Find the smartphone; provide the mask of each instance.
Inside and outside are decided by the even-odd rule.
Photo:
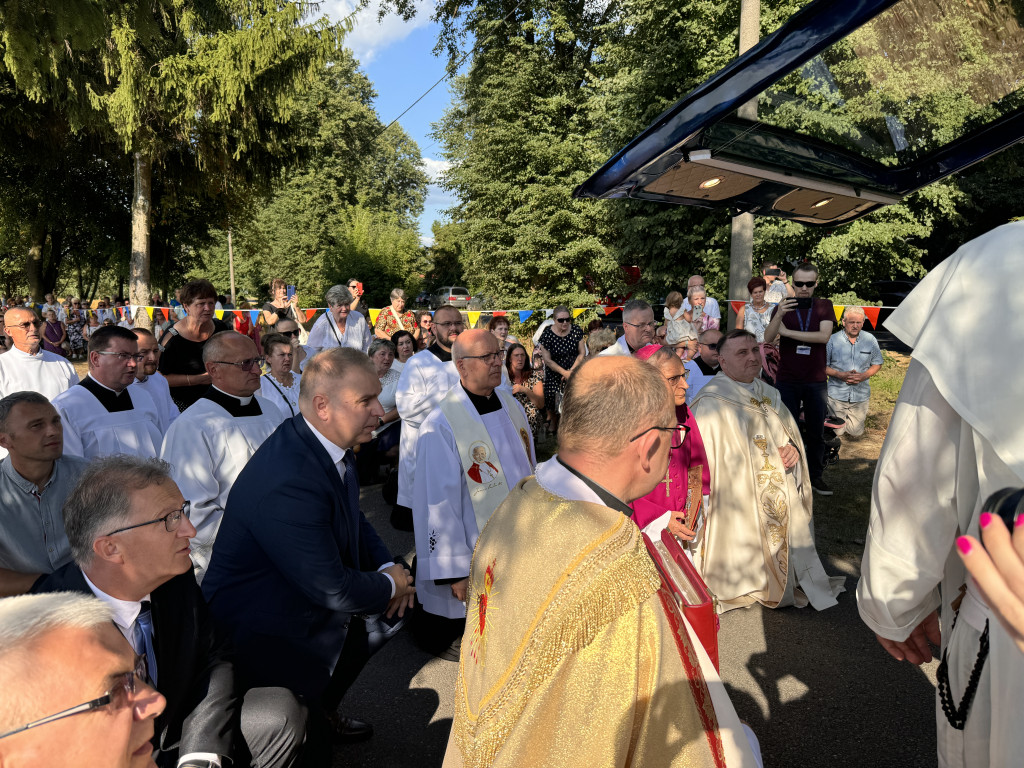
[[[359,295],[362,296],[364,291],[362,282],[357,282],[357,290]]]
[[[775,277],[781,276],[782,272],[780,268],[768,268],[765,273],[766,275],[777,276]]]
[[[290,300],[296,293],[296,285],[287,285],[286,287],[287,295],[287,299]]]
[[[814,299],[811,297],[796,297],[796,309],[803,310],[812,308]]]

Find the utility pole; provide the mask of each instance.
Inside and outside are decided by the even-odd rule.
[[[748,212],[732,217],[731,225],[730,258],[728,298],[747,301],[746,285],[751,277],[753,248],[754,216]],[[740,0],[739,43],[740,56],[759,42],[760,0]],[[740,106],[737,112],[741,119],[757,120],[757,104],[755,99]],[[730,328],[735,328],[736,315],[730,304],[728,314]]]
[[[227,239],[228,245],[229,267],[230,289],[230,303],[237,308],[235,285],[234,265],[233,256],[232,228],[229,226]]]

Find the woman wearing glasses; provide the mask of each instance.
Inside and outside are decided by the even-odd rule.
[[[584,360],[586,353],[583,330],[572,323],[572,315],[569,309],[563,305],[559,305],[552,313],[553,324],[544,330],[539,339],[537,347],[541,352],[545,365],[544,392],[549,425],[553,433],[557,432],[560,403],[565,384],[572,372]]]
[[[636,357],[653,365],[659,370],[675,402],[678,431],[670,435],[672,449],[665,479],[646,496],[633,502],[633,521],[656,542],[665,528],[684,542],[693,541],[701,526],[710,488],[710,473],[705,449],[695,419],[686,404],[687,370],[671,347],[649,345],[638,350]],[[692,528],[687,526],[688,518],[693,524]]]
[[[227,324],[213,317],[218,294],[213,285],[204,278],[186,283],[181,290],[181,301],[186,313],[185,318],[177,322],[165,332],[159,341],[163,349],[159,364],[159,370],[167,379],[172,398],[181,412],[197,401],[210,386],[211,381],[203,362],[203,347],[211,336],[220,331],[232,330]]]

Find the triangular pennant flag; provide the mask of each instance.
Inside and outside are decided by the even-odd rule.
[[[134,319],[137,315],[138,306],[129,304],[129,314],[130,318]]]
[[[149,318],[152,320],[153,318],[154,307],[147,307],[149,306],[145,307],[146,312]]]
[[[469,328],[475,328],[479,319],[481,313],[478,311],[468,311]]]
[[[375,326],[377,321],[378,314],[382,311],[379,309],[370,309],[369,312],[370,317],[371,325]]]
[[[500,311],[494,311],[493,314],[494,317],[503,317],[507,315],[507,312],[503,310],[498,310]]]
[[[216,319],[221,320],[223,320],[224,314],[224,310],[220,309],[222,310],[215,310],[215,315]]]
[[[876,330],[878,329],[878,324],[880,308],[878,307],[869,307],[865,306],[863,309],[866,317],[871,323],[872,327]]]
[[[533,313],[533,311],[527,310],[522,310],[518,312],[519,318],[519,323],[524,323]]]
[[[242,310],[232,310],[232,312],[233,316],[239,320],[244,320],[244,314]]]
[[[741,300],[730,300],[729,302],[731,309],[732,307],[733,312],[738,314],[739,310],[745,303]]]
[[[833,305],[835,315],[837,323],[841,321],[842,314],[844,310],[846,305]]]
[[[260,310],[250,310],[250,321],[254,326],[258,324],[260,314]]]
[[[552,309],[545,309],[545,314],[546,318],[550,318],[552,315],[554,310]]]
[[[306,309],[305,312],[307,322],[311,320],[314,316],[318,310],[316,309]]]
[[[572,310],[573,314],[573,319],[577,318],[581,314],[586,311],[586,308],[575,308]]]

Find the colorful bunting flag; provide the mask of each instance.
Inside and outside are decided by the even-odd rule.
[[[740,300],[729,300],[729,303],[734,313],[738,314],[739,310],[745,303],[744,301]]]
[[[258,324],[259,320],[260,310],[250,310],[250,318],[251,322],[254,326]]]
[[[468,323],[470,328],[475,328],[479,319],[481,312],[477,311],[467,311],[468,319]]]
[[[318,310],[316,309],[307,309],[305,311],[306,321],[309,322],[314,316]]]
[[[525,323],[528,318],[534,313],[530,310],[522,310],[518,312],[519,318],[520,323]]]
[[[382,311],[379,309],[372,309],[372,307],[369,311],[371,325],[374,326],[376,325],[378,315]]]
[[[494,311],[493,314],[494,317],[503,317],[507,315],[507,312],[502,310],[498,310],[500,311]]]
[[[223,320],[224,314],[224,310],[220,309],[222,310],[215,310],[215,315],[216,319],[221,320]]]
[[[880,309],[880,307],[868,307],[866,305],[863,309],[866,317],[871,323],[872,327],[876,330],[878,329],[878,324]]]
[[[146,312],[150,319],[151,320],[153,319],[153,315],[154,307],[148,307],[143,308],[147,311]]]
[[[845,309],[846,305],[840,305],[834,304],[833,307],[837,323],[841,322],[842,313]]]
[[[580,315],[586,311],[586,308],[574,308],[572,311],[574,319],[579,317],[579,315]]]
[[[553,309],[544,309],[546,318],[550,318],[551,317],[553,313]]]

